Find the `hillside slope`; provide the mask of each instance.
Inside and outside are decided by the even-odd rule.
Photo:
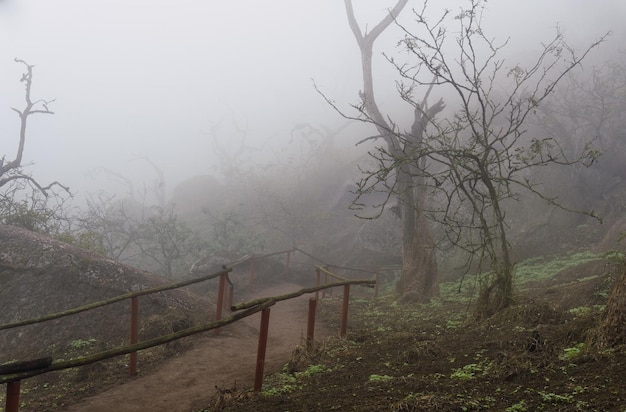
[[[172,283],[168,279],[133,268],[45,236],[12,226],[0,225],[0,324],[11,323],[65,310],[130,292]],[[130,301],[122,301],[111,305],[55,320],[8,330],[0,331],[0,363],[13,359],[31,358],[42,355],[61,356],[71,342],[95,342],[99,349],[120,344],[127,340],[130,317]],[[155,336],[146,336],[160,331],[167,332],[193,324],[200,319],[206,320],[214,310],[209,301],[184,290],[175,290],[139,298],[139,309],[142,326],[140,339]]]

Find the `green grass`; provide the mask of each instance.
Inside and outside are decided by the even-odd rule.
[[[592,261],[603,258],[601,256],[590,251],[568,253],[563,255],[556,255],[529,259],[519,263],[516,267],[514,275],[515,286],[519,287],[529,282],[550,279],[560,272],[568,268],[573,267]]]
[[[292,392],[301,388],[311,376],[330,371],[329,369],[322,365],[309,365],[304,371],[291,373],[288,372],[285,366],[281,372],[273,374],[267,377],[263,385],[262,392],[264,396],[278,396]]]
[[[547,256],[528,259],[517,264],[514,271],[514,284],[516,288],[521,288],[530,282],[550,279],[560,272],[568,268],[577,266],[595,260],[602,259],[602,256],[590,251],[580,251],[556,255]],[[473,274],[452,282],[444,282],[439,285],[440,296],[432,302],[435,304],[446,304],[452,302],[464,304],[470,303],[478,290],[480,280],[485,274]]]

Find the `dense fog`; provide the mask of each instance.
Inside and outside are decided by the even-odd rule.
[[[0,1],[0,131],[3,152],[9,160],[17,148],[20,119],[10,107],[23,108],[24,89],[20,79],[25,66],[14,62],[14,57],[34,65],[32,97],[47,100],[54,115],[38,115],[30,118],[24,160],[28,172],[44,185],[56,180],[71,188],[76,213],[90,200],[93,213],[124,201],[126,217],[142,215],[132,207],[170,208],[188,224],[217,242],[219,221],[224,232],[237,232],[242,236],[219,241],[224,249],[251,250],[310,242],[322,219],[333,224],[328,211],[352,215],[349,192],[361,178],[359,167],[366,169],[373,144],[355,145],[376,132],[371,125],[344,119],[324,98],[346,112],[359,103],[359,91],[363,89],[359,51],[349,27],[343,2],[332,0],[309,2],[278,1],[264,2],[58,1],[52,2],[6,0]],[[613,33],[597,48],[593,49],[578,71],[584,79],[610,58],[622,59],[624,3],[618,0],[590,4],[579,0],[539,1],[485,2],[481,26],[496,43],[509,42],[500,54],[506,71],[536,59],[542,44],[553,39],[558,26],[573,49],[582,51],[609,31]],[[402,102],[397,92],[398,73],[382,54],[400,61],[408,56],[398,45],[403,36],[400,26],[392,25],[377,41],[374,52],[375,87],[379,104],[402,128],[410,125],[412,108]],[[379,235],[399,224],[387,216],[358,230],[359,239],[385,253],[398,246],[397,237],[381,241]],[[370,29],[387,14],[394,1],[354,2],[360,27]],[[427,14],[435,21],[446,7],[456,14],[468,2],[451,0],[429,4]],[[423,2],[412,0],[397,21],[409,30],[416,20],[410,9],[422,10]],[[448,98],[445,89],[433,89],[431,99]],[[454,101],[449,101],[442,116],[451,116],[456,109]],[[253,231],[253,239],[240,233]]]
[[[152,177],[152,169],[140,158],[148,158],[163,170],[170,191],[178,182],[195,175],[213,173],[217,163],[212,133],[214,129],[221,147],[233,154],[237,149],[233,119],[247,132],[248,155],[253,162],[271,159],[290,143],[290,130],[302,122],[334,128],[343,123],[314,90],[313,81],[330,97],[342,106],[357,102],[361,83],[358,50],[347,25],[343,3],[335,0],[312,2],[210,2],[188,1],[180,2],[62,1],[50,2],[5,0],[0,3],[0,42],[1,48],[0,131],[3,136],[3,153],[11,153],[19,121],[9,107],[19,107],[23,99],[20,79],[22,68],[12,61],[16,57],[35,65],[34,97],[54,100],[54,116],[40,117],[32,122],[26,154],[35,174],[61,180],[78,192],[101,188],[114,189],[99,170],[104,168],[134,179],[138,185]],[[560,24],[570,42],[582,46],[610,29],[616,32],[603,49],[619,44],[623,33],[620,16],[626,15],[626,7],[621,1],[603,1],[591,7],[584,1],[560,1],[490,2],[484,19],[486,29],[499,40],[511,36],[508,59],[515,63],[553,35],[555,25]],[[360,22],[373,26],[394,2],[367,2],[355,5]],[[383,103],[395,99],[392,80],[393,71],[381,57],[376,61]],[[377,45],[376,53],[393,53],[399,30],[389,30]],[[348,127],[336,142],[352,146],[364,134]],[[433,17],[443,8],[460,9],[463,1],[431,2]],[[401,16],[404,22],[411,20],[408,10]],[[421,2],[411,2],[408,7],[421,8]]]

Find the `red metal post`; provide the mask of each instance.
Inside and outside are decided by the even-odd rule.
[[[290,265],[291,251],[288,251],[287,253],[286,260],[285,275],[285,279],[289,279],[290,277]]]
[[[5,412],[18,412],[19,408],[20,386],[20,381],[7,382],[6,397],[5,408]]]
[[[374,297],[376,298],[378,297],[379,287],[379,283],[380,273],[378,272],[376,272],[375,277],[375,281],[376,281],[374,289]]]
[[[316,307],[317,299],[313,298],[310,298],[309,301],[308,313],[307,330],[307,343],[313,342],[314,336],[315,319],[316,311]]]
[[[344,285],[344,291],[343,298],[342,311],[340,329],[340,336],[342,337],[346,335],[347,323],[348,312],[349,298],[350,285]]]
[[[222,312],[224,304],[225,291],[226,283],[226,274],[224,273],[220,275],[219,282],[218,293],[216,307],[216,321],[222,320]],[[215,334],[220,334],[220,327],[213,330]]]
[[[131,297],[131,309],[130,332],[130,345],[134,344],[138,342],[138,296]],[[137,376],[137,352],[133,352],[129,354],[129,376]]]
[[[262,310],[261,315],[261,321],[259,335],[257,355],[257,360],[255,377],[254,384],[254,391],[258,392],[262,390],[265,357],[267,342],[269,325],[270,309],[269,307]]]
[[[234,289],[233,285],[229,285],[229,290],[227,306],[232,313],[231,307],[233,306],[233,301]]]

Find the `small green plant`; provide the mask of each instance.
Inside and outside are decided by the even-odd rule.
[[[564,353],[558,357],[562,360],[571,360],[576,358],[580,356],[582,353],[585,347],[585,343],[579,343],[575,346],[564,349]]]
[[[309,365],[304,371],[300,372],[296,372],[296,377],[302,376],[309,377],[313,375],[322,373],[328,370],[327,369],[327,368],[322,365]]]
[[[297,381],[296,377],[291,374],[282,372],[269,376],[263,386],[262,394],[266,396],[277,396],[293,392],[298,388]]]
[[[70,342],[69,344],[69,348],[77,351],[92,348],[97,341],[97,340],[92,338],[87,340],[79,339]]]
[[[372,374],[371,376],[370,374],[368,381],[371,382],[376,382],[387,381],[393,379],[393,377],[388,375],[382,375]]]
[[[446,329],[456,329],[462,326],[463,322],[460,320],[452,319],[448,319],[446,323]]]
[[[554,393],[548,393],[540,391],[536,392],[541,396],[543,402],[551,404],[558,404],[571,403],[573,396],[568,394],[566,395],[562,395]]]
[[[264,396],[277,396],[290,393],[301,388],[305,379],[317,374],[327,372],[329,369],[322,365],[309,365],[304,371],[292,373],[289,373],[287,367],[283,368],[282,372],[271,375],[265,381],[262,392]]]
[[[602,312],[605,308],[605,305],[594,305],[592,306],[580,306],[569,310],[569,313],[575,316],[576,317],[581,317],[589,315],[594,313],[598,313]]]
[[[450,378],[453,379],[466,380],[473,379],[478,375],[476,374],[484,375],[488,372],[492,365],[492,362],[481,362],[479,363],[475,363],[469,364],[457,369],[451,374]]]
[[[606,259],[611,263],[616,264],[620,266],[624,265],[626,261],[626,255],[623,251],[617,250],[612,250],[606,253],[602,256]]]
[[[505,412],[523,412],[527,411],[526,405],[524,400],[522,400],[518,402],[505,409]]]

